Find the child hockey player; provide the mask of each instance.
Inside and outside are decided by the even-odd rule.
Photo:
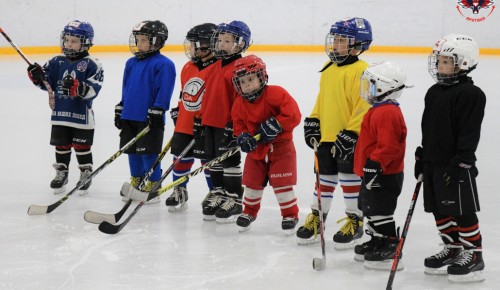
[[[207,68],[217,60],[210,49],[210,39],[217,26],[211,23],[205,23],[191,28],[188,32],[184,43],[184,47],[186,55],[190,60],[184,65],[180,76],[182,89],[178,103],[178,107],[170,111],[175,127],[172,143],[171,151],[174,156],[174,162],[178,155],[184,150],[193,139],[193,118],[200,111],[203,97],[205,90],[205,84]],[[173,169],[173,177],[174,181],[189,173],[194,162],[194,158],[199,158],[202,164],[205,164],[204,148],[203,139],[197,141],[193,148],[180,161]],[[166,204],[169,208],[169,212],[181,211],[187,209],[188,192],[186,188],[188,181],[175,187],[170,197],[166,199]],[[208,168],[205,173],[209,190],[213,189]]]
[[[227,24],[225,23],[219,24],[211,40],[211,49],[219,60],[210,67],[210,76],[206,82],[206,91],[203,98],[201,118],[195,118],[193,132],[196,139],[204,138],[206,160],[208,161],[226,152],[228,148],[236,145],[236,139],[233,135],[231,112],[234,100],[237,95],[232,83],[233,67],[234,63],[249,46],[251,41],[251,32],[248,26],[243,22],[235,20]],[[243,194],[242,181],[242,173],[240,165],[242,154],[238,153],[228,158],[210,169],[210,175],[214,187],[202,203],[204,220],[209,221],[216,220],[220,223],[234,222],[236,218],[242,211],[241,199]]]
[[[390,269],[399,240],[393,215],[397,205],[397,199],[402,189],[404,174],[403,172],[407,130],[403,116],[397,100],[405,87],[406,75],[395,63],[384,62],[368,66],[361,77],[361,97],[373,106],[364,116],[354,156],[354,173],[362,177],[362,184],[358,204],[367,220],[367,233],[371,236],[370,240],[360,245],[355,246],[355,260],[364,262],[365,267],[375,269]],[[402,269],[404,265],[400,262],[397,268]]]
[[[93,44],[94,31],[91,23],[75,20],[67,24],[61,33],[60,44],[63,54],[50,59],[43,67],[36,63],[28,67],[28,74],[33,84],[44,90],[46,89],[42,83],[46,80],[55,93],[55,108],[53,108],[51,120],[52,125],[50,142],[55,148],[55,157],[56,161],[53,165],[56,171],[56,177],[51,181],[50,186],[56,194],[63,193],[68,182],[68,172],[71,156],[71,148],[75,151],[80,171],[80,178],[79,183],[88,178],[92,171],[93,161],[91,147],[93,143],[95,121],[92,106],[93,101],[97,96],[102,86],[104,76],[101,63],[96,59],[90,56],[88,51]],[[91,182],[89,181],[80,188],[80,195],[86,194]]]
[[[293,139],[293,129],[300,123],[301,115],[297,104],[287,91],[278,86],[267,85],[268,79],[265,63],[258,57],[254,55],[250,55],[235,61],[233,76],[233,84],[240,97],[235,100],[232,111],[234,134],[238,136],[237,141],[242,151],[247,153],[243,177],[243,183],[246,187],[243,203],[244,207],[243,212],[237,219],[237,225],[241,227],[241,231],[249,230],[251,224],[257,217],[264,188],[268,180],[273,188],[281,210],[282,220],[282,229],[289,232],[294,229],[298,221],[298,212],[297,199],[293,190],[297,178],[296,171],[296,154]],[[260,133],[259,143],[252,137]]]
[[[370,106],[360,96],[360,76],[368,64],[357,57],[369,48],[372,38],[371,24],[365,19],[356,17],[335,22],[326,37],[325,48],[330,60],[321,71],[320,88],[315,105],[311,114],[304,120],[304,132],[307,145],[313,148],[315,142],[320,144],[318,148],[320,184],[316,184],[312,206],[312,212],[308,215],[304,225],[297,230],[298,244],[305,244],[319,242],[318,230],[319,224],[318,202],[316,196],[318,187],[320,187],[322,207],[325,221],[331,205],[334,191],[339,181],[342,187],[347,216],[337,222],[346,221],[344,225],[333,237],[335,249],[351,249],[363,233],[363,219],[361,210],[356,206],[361,182],[361,178],[353,173],[353,158],[354,150],[363,117]]]
[[[168,37],[168,30],[165,24],[157,21],[144,21],[133,27],[129,43],[131,51],[134,56],[127,61],[124,72],[121,101],[115,108],[115,126],[120,130],[120,147],[125,145],[147,126],[152,130],[139,140],[127,151],[131,176],[131,185],[137,187],[141,181],[142,177],[149,171],[160,153],[163,141],[164,129],[164,112],[168,110],[174,86],[176,73],[174,64],[170,59],[161,54],[160,50],[164,45]],[[161,175],[161,166],[159,165],[145,185],[144,191],[148,191],[155,186]],[[160,201],[159,196],[147,202],[156,203]]]
[[[475,152],[478,145],[486,101],[485,95],[481,89],[474,85],[472,80],[468,75],[478,65],[479,49],[477,44],[469,35],[451,34],[441,39],[434,45],[432,53],[429,57],[429,72],[436,82],[427,92],[425,99],[425,107],[422,118],[422,146],[417,148],[416,153],[415,175],[424,174],[424,210],[433,214],[441,238],[445,245],[442,251],[425,259],[425,272],[432,274],[448,274],[448,279],[455,282],[482,281],[484,265],[482,254],[482,241],[477,213],[480,209],[476,181],[478,170],[475,165],[476,157]]]

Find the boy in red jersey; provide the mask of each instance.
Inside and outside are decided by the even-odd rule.
[[[218,25],[216,30],[211,39],[211,49],[219,60],[210,67],[210,76],[206,81],[206,91],[203,97],[201,112],[201,118],[195,117],[193,131],[194,136],[197,141],[203,138],[206,160],[209,161],[222,154],[231,147],[236,145],[236,139],[233,135],[231,113],[231,109],[237,94],[232,84],[233,62],[241,57],[242,53],[247,49],[251,42],[251,32],[247,25],[240,21],[233,21],[228,24],[224,23]],[[242,210],[241,200],[243,193],[242,187],[241,154],[238,152],[210,169],[210,175],[214,187],[202,203],[204,220],[209,221],[215,220],[219,223],[225,223],[234,222]]]
[[[371,236],[370,240],[360,245],[355,245],[355,260],[364,262],[365,267],[375,269],[390,269],[399,240],[393,216],[397,205],[397,199],[401,192],[404,176],[403,172],[407,130],[403,116],[397,101],[405,87],[406,75],[396,64],[389,62],[382,62],[368,67],[361,76],[361,97],[367,101],[372,106],[365,115],[362,122],[359,138],[354,152],[354,173],[363,178],[358,205],[367,219],[367,234]],[[403,263],[399,263],[398,268],[403,268]]]
[[[205,89],[205,84],[207,68],[217,60],[210,49],[210,39],[217,26],[211,23],[205,23],[193,27],[188,31],[184,45],[186,55],[190,60],[184,66],[180,74],[182,90],[178,102],[178,107],[171,110],[170,113],[175,125],[171,151],[174,156],[174,162],[180,154],[193,139],[193,118],[201,109],[201,105]],[[206,163],[204,153],[204,145],[201,138],[173,169],[173,179],[174,181],[188,174],[194,162],[194,158],[200,159],[202,165]],[[187,209],[188,192],[186,188],[188,181],[185,182],[175,187],[170,197],[166,199],[166,205],[169,209],[169,212],[175,212]],[[208,168],[205,173],[207,184],[211,191],[213,188]]]
[[[243,177],[243,183],[246,187],[243,203],[245,207],[242,214],[237,218],[237,225],[244,231],[248,230],[251,224],[256,218],[259,210],[264,188],[268,180],[273,188],[281,210],[282,220],[282,229],[288,233],[293,231],[298,221],[298,211],[297,200],[292,186],[296,184],[296,153],[293,141],[293,129],[300,123],[301,115],[297,104],[287,91],[278,86],[267,85],[268,79],[265,63],[258,57],[254,55],[250,55],[235,61],[233,76],[233,84],[239,95],[233,104],[232,113],[234,125],[234,134],[238,136],[237,141],[242,151],[247,153]],[[253,136],[260,133],[259,144]]]

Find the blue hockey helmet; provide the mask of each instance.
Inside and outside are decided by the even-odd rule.
[[[247,24],[241,21],[234,20],[229,23],[222,23],[218,25],[211,39],[211,48],[215,55],[219,58],[228,58],[236,54],[242,53],[246,51],[251,44],[251,32]],[[230,52],[223,50],[219,48],[219,34],[231,34],[234,38],[234,44]]]
[[[342,63],[350,54],[353,49],[360,51],[359,54],[369,49],[369,47],[373,39],[371,25],[368,20],[358,17],[354,17],[335,22],[331,27],[329,32],[326,37],[325,42],[325,49],[327,54],[334,63]],[[335,40],[341,38],[348,39],[346,51],[339,51],[336,47],[334,50],[334,44]]]
[[[77,20],[73,20],[66,25],[61,33],[60,42],[61,47],[64,54],[68,57],[76,57],[83,52],[88,50],[93,45],[94,31],[92,25],[88,22],[81,21]],[[68,35],[73,36],[79,38],[81,42],[81,46],[80,50],[69,49],[64,47],[65,37]]]

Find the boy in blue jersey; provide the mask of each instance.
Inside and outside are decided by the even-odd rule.
[[[55,92],[55,105],[52,112],[51,122],[52,126],[50,144],[55,146],[56,156],[56,161],[53,165],[56,171],[56,176],[51,182],[50,186],[56,194],[63,193],[68,182],[68,170],[71,157],[71,147],[75,150],[80,172],[80,179],[77,184],[88,178],[92,171],[93,160],[91,149],[94,133],[94,116],[92,108],[92,102],[97,96],[102,86],[103,78],[103,71],[101,63],[96,59],[90,56],[88,51],[93,44],[94,31],[91,23],[75,20],[65,26],[61,33],[60,44],[63,54],[50,59],[42,68],[39,64],[35,63],[28,67],[28,74],[33,84],[46,91],[46,87],[42,84],[46,81]],[[80,195],[86,194],[91,182],[88,182],[80,188]]]
[[[160,153],[163,141],[165,117],[164,113],[168,110],[175,83],[176,72],[174,63],[168,58],[161,54],[160,50],[164,45],[168,37],[168,30],[165,24],[159,21],[144,21],[134,26],[130,38],[129,45],[134,56],[127,61],[124,73],[122,88],[122,97],[120,103],[115,108],[115,126],[121,130],[120,137],[120,146],[122,147],[131,140],[148,125],[152,130],[125,152],[129,158],[129,165],[131,176],[131,185],[137,187],[140,183],[142,178],[150,169]],[[149,191],[154,187],[161,177],[161,165],[157,167],[142,190]],[[159,196],[147,202],[156,203],[160,201]],[[125,202],[129,198],[124,197]]]

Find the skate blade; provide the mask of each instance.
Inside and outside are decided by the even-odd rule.
[[[238,226],[238,229],[240,233],[242,233],[250,230],[251,228],[251,224],[246,227]]]
[[[452,275],[448,274],[448,280],[454,282],[460,283],[473,282],[479,282],[485,280],[485,278],[482,270],[480,271],[476,271],[463,275]]]
[[[80,196],[84,196],[88,194],[88,190],[78,190],[79,197]]]
[[[300,245],[308,245],[315,244],[320,242],[320,236],[316,237],[317,238],[312,237],[308,239],[304,239],[297,237],[297,243]]]
[[[364,255],[359,254],[355,254],[354,259],[354,260],[358,262],[362,262],[366,261],[364,259]]]
[[[282,233],[286,236],[290,236],[296,233],[296,228],[292,228],[294,229],[282,229]]]
[[[334,242],[334,249],[338,251],[342,251],[352,249],[358,244],[358,242],[359,238],[348,243],[342,243]]]
[[[64,185],[63,187],[55,189],[53,189],[53,191],[54,195],[58,195],[64,193],[65,193],[66,189],[66,188]]]
[[[176,206],[167,206],[168,208],[168,212],[171,213],[177,213],[182,212],[188,209],[188,204],[186,203],[184,203]]]
[[[204,221],[215,221],[216,219],[215,215],[204,215],[203,218]]]
[[[363,264],[365,268],[375,270],[383,270],[381,271],[391,270],[393,263],[393,259],[387,259],[389,260],[379,261],[366,261],[365,259],[364,264]],[[404,266],[401,260],[400,260],[398,264],[397,271],[400,271],[404,269]]]
[[[227,218],[216,218],[216,223],[221,224],[226,224],[235,223],[238,217],[239,217],[239,213],[238,215],[234,215]]]
[[[425,274],[432,275],[447,275],[447,267],[450,265],[446,265],[440,268],[433,268],[425,267],[424,272]]]
[[[158,197],[154,197],[156,198],[152,198],[152,199],[143,203],[146,205],[151,205],[155,204],[160,203],[161,199]]]

